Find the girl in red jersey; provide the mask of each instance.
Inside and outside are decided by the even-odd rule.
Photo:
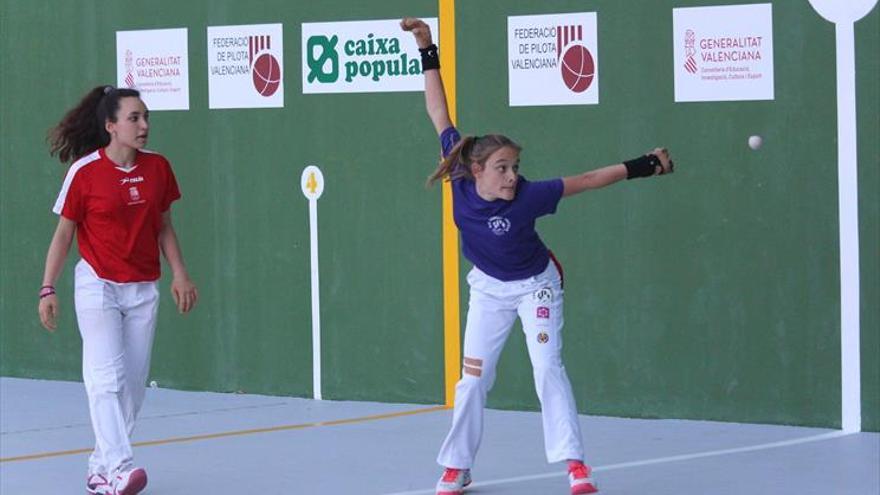
[[[96,445],[89,461],[87,492],[92,494],[131,495],[141,492],[147,483],[145,470],[134,466],[130,439],[136,418],[144,398],[159,299],[157,281],[160,276],[160,249],[173,271],[172,296],[180,313],[190,312],[199,297],[196,287],[189,278],[171,219],[170,204],[181,196],[169,162],[161,155],[144,150],[149,132],[149,113],[137,90],[100,86],[89,91],[49,134],[50,150],[64,163],[72,162],[53,210],[60,218],[48,251],[39,302],[41,324],[49,331],[55,331],[59,305],[54,285],[62,269],[75,233],[81,258],[75,269],[75,309],[83,346],[83,373]]]

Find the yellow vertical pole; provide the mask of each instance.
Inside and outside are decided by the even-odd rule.
[[[450,408],[454,405],[455,385],[459,379],[461,366],[459,268],[458,232],[453,220],[451,184],[445,181],[442,185],[442,234],[443,268],[444,320],[445,405]],[[454,124],[456,120],[456,65],[455,0],[439,0],[439,31],[441,72],[445,88],[450,117]]]

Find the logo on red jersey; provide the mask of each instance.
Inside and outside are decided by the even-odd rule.
[[[137,183],[144,182],[144,179],[145,180],[143,176],[138,176],[136,177],[126,177],[120,180],[120,185],[124,185],[128,183]]]
[[[128,194],[129,200],[126,205],[130,206],[137,205],[145,203],[146,201],[136,186],[132,186],[128,188]]]

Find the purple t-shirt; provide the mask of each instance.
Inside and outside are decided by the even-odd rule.
[[[515,198],[511,201],[500,199],[486,201],[478,195],[473,181],[466,178],[452,180],[453,206],[454,220],[461,233],[463,255],[486,274],[503,281],[520,280],[539,274],[545,270],[549,262],[549,252],[535,230],[535,219],[555,212],[563,192],[563,184],[561,178],[532,182],[520,175],[517,182]],[[448,127],[440,136],[443,156],[447,155],[461,138],[456,128]]]

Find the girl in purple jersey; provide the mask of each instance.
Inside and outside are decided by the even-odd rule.
[[[453,423],[436,459],[445,469],[437,487],[437,495],[459,495],[471,481],[470,472],[482,435],[483,413],[487,395],[494,381],[496,365],[502,349],[517,316],[521,319],[532,364],[536,390],[541,403],[547,462],[567,461],[572,495],[597,492],[590,467],[585,464],[577,411],[569,380],[562,362],[563,285],[561,268],[535,231],[535,221],[542,216],[554,213],[561,198],[612,184],[621,180],[672,173],[673,164],[666,149],[658,148],[638,158],[573,176],[543,181],[529,181],[519,174],[519,146],[507,137],[498,134],[462,137],[451,123],[439,68],[439,57],[428,26],[420,19],[406,18],[401,21],[402,29],[413,33],[422,56],[427,112],[440,138],[444,158],[427,181],[450,180],[452,188],[454,220],[461,234],[463,254],[474,266],[467,278],[471,290],[464,340],[463,374],[456,386]]]

